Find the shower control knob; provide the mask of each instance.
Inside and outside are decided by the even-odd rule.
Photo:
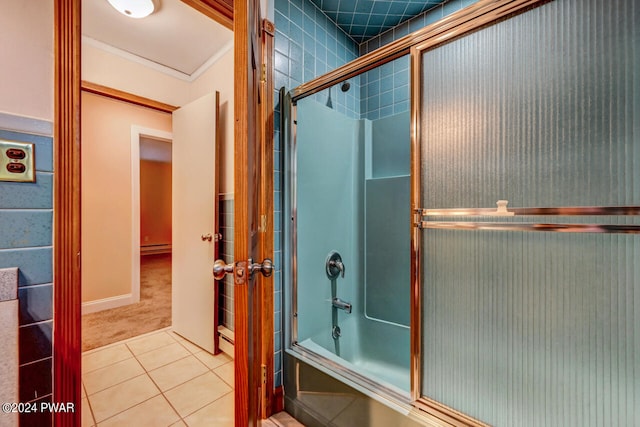
[[[340,254],[335,251],[329,253],[325,262],[326,269],[326,273],[329,279],[334,280],[340,276],[344,279],[345,271],[345,267]]]
[[[213,269],[213,275],[216,280],[222,280],[226,274],[232,274],[234,271],[234,264],[226,264],[224,260],[219,259],[214,262]]]

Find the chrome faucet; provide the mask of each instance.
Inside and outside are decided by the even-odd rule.
[[[344,266],[344,264],[339,260],[331,260],[329,263],[329,267],[332,268],[337,268],[340,273],[341,277],[344,278],[345,271]]]
[[[344,301],[337,297],[332,299],[332,306],[339,309],[343,310],[350,314],[352,311],[352,304]]]
[[[328,256],[326,260],[326,270],[327,276],[331,279],[335,279],[340,275],[343,279],[345,275],[345,267],[341,257],[338,252],[332,251]]]

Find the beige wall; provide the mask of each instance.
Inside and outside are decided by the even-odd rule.
[[[176,106],[182,106],[205,95],[216,91],[220,92],[221,115],[220,120],[221,142],[220,193],[233,193],[233,132],[234,126],[233,79],[234,67],[233,48],[231,48],[216,62],[195,81],[190,82],[176,78],[102,50],[83,42],[82,51],[82,79],[94,83],[117,89]]]
[[[0,111],[12,114],[53,121],[53,2],[40,0],[0,0],[0,51],[2,56],[0,70]]]
[[[82,93],[82,249],[82,302],[93,301],[130,293],[131,289],[132,255],[131,154],[131,125],[171,132],[171,115],[92,94]]]
[[[233,49],[231,49],[223,56],[208,70],[202,76],[192,83],[190,90],[190,100],[194,100],[214,91],[220,91],[220,115],[219,128],[221,137],[220,166],[221,171],[220,175],[220,184],[219,188],[221,193],[233,193],[233,172],[234,158],[233,154],[234,130],[234,86],[233,82],[234,66],[234,60]]]
[[[172,180],[171,163],[146,160],[140,160],[140,246],[151,245],[171,244],[172,218],[172,193]]]

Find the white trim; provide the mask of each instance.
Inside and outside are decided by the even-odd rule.
[[[233,46],[233,39],[228,42],[202,65],[191,74],[185,73],[153,61],[147,59],[110,45],[84,35],[81,42],[117,56],[129,61],[133,62],[183,81],[192,82],[198,78],[227,53]]]
[[[218,333],[223,337],[232,343],[235,341],[234,331],[233,331],[222,325],[221,325],[219,326],[218,327]]]
[[[234,198],[234,193],[230,192],[232,193],[219,193],[218,198],[219,196],[219,200],[233,200]]]
[[[149,137],[155,139],[159,139],[168,142],[172,142],[172,133],[155,129],[147,128],[136,125],[131,125],[131,186],[132,190],[131,194],[132,218],[132,264],[131,289],[132,303],[136,303],[140,301],[140,255],[141,251],[140,246],[140,142],[140,137]]]
[[[140,245],[140,251],[141,255],[164,254],[172,252],[172,244],[158,244],[156,245]]]
[[[133,300],[133,296],[130,292],[130,294],[121,295],[82,303],[82,315],[88,314],[105,310],[119,307],[128,305],[137,302]],[[139,301],[139,294],[138,299]]]
[[[53,122],[49,121],[25,116],[21,116],[2,112],[0,112],[0,128],[4,130],[34,134],[46,136],[52,136],[53,132]]]
[[[211,57],[196,70],[190,75],[189,81],[192,82],[199,78],[203,74],[229,51],[233,48],[233,39],[225,44],[220,50]]]
[[[234,358],[234,332],[224,326],[220,325],[218,328],[218,333],[220,338],[219,341],[219,346],[220,350],[232,358]]]

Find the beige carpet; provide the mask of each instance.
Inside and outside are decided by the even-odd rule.
[[[141,286],[139,303],[107,310],[82,316],[82,352],[122,340],[167,327],[171,325],[171,254],[159,254],[142,256],[140,272]]]

